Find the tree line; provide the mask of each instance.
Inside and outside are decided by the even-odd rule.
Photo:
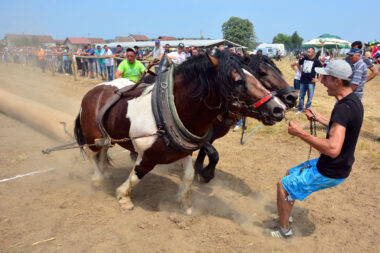
[[[225,39],[249,48],[254,48],[257,44],[257,37],[254,30],[254,25],[247,19],[242,19],[238,17],[232,17],[222,25],[223,38]],[[273,38],[272,43],[277,43],[284,44],[285,48],[288,50],[300,49],[302,45],[303,39],[298,34],[296,30],[292,35],[288,35],[281,33],[279,33]]]

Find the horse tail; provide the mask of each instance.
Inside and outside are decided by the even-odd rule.
[[[80,121],[80,113],[79,113],[75,120],[74,135],[77,142],[79,146],[82,146],[86,144],[86,141],[83,135],[83,134]],[[82,147],[81,148],[82,150]]]

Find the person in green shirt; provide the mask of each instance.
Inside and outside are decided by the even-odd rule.
[[[131,48],[129,48],[125,51],[127,51],[127,59],[122,61],[119,65],[116,74],[116,79],[121,78],[126,78],[132,81],[137,82],[139,79],[141,75],[145,70],[144,66],[140,61],[136,60],[136,55],[135,51]]]

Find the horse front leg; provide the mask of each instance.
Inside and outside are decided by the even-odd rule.
[[[204,148],[202,147],[199,152],[196,159],[194,166],[194,168],[197,174],[200,174],[203,168],[203,166],[204,160],[206,156],[206,152]]]
[[[116,189],[116,196],[118,201],[121,208],[127,210],[131,210],[134,208],[134,204],[131,200],[130,195],[133,187],[138,184],[144,175],[145,175],[153,169],[156,164],[148,161],[150,160],[143,160],[139,154],[136,161],[136,162],[127,180],[121,185]]]
[[[177,195],[177,199],[180,200],[185,210],[187,215],[191,215],[192,213],[192,207],[190,199],[190,190],[194,177],[194,168],[192,164],[192,159],[191,155],[189,155],[181,160],[183,168],[184,168],[184,174],[181,185],[180,185],[178,194]]]
[[[216,164],[218,163],[219,159],[219,155],[217,151],[213,146],[209,145],[206,149],[205,147],[205,152],[207,155],[209,159],[209,163],[206,167],[201,170],[200,174],[206,183],[210,182],[214,177],[215,175]]]

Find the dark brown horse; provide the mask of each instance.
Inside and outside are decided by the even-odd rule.
[[[279,99],[271,99],[270,94],[252,74],[248,71],[248,67],[244,65],[237,56],[228,52],[220,52],[214,57],[203,55],[193,57],[175,68],[174,73],[173,103],[179,119],[187,132],[195,138],[204,140],[200,147],[209,140],[201,137],[206,136],[218,115],[231,109],[232,104],[240,104],[242,109],[239,113],[245,114],[250,107],[265,100],[269,100],[257,109],[261,118],[270,121],[279,121],[283,118],[286,107]],[[188,213],[192,211],[189,199],[189,191],[194,175],[191,156],[193,150],[184,151],[178,148],[166,138],[171,129],[164,126],[166,131],[162,136],[162,126],[157,125],[157,118],[153,111],[157,109],[153,100],[155,96],[154,89],[159,89],[167,87],[167,83],[159,81],[153,86],[139,87],[129,92],[107,111],[103,120],[103,125],[112,140],[130,138],[117,144],[139,155],[128,179],[116,189],[116,197],[122,209],[133,209],[133,204],[130,198],[131,189],[149,172],[158,164],[168,164],[181,159],[185,171],[178,195]],[[90,151],[86,152],[95,169],[93,183],[99,183],[102,179],[107,163],[107,154],[108,146],[100,147],[94,145],[96,139],[102,138],[102,134],[97,125],[96,120],[99,111],[107,100],[124,81],[120,80],[99,85],[88,92],[83,98],[80,112],[76,120],[75,131],[76,138],[79,145],[87,144]]]
[[[277,96],[286,104],[287,108],[295,107],[298,95],[294,88],[289,85],[283,78],[281,72],[269,57],[262,55],[251,55],[248,64],[249,68],[257,79],[269,90],[273,92]],[[201,148],[198,154],[194,167],[196,171],[204,180],[207,184],[212,178],[214,178],[216,166],[218,162],[219,158],[218,154],[216,150],[206,151],[205,148]],[[231,118],[230,115],[226,115],[225,118],[221,117],[214,123],[214,134],[210,140],[210,144],[215,140],[224,136],[229,132],[232,124],[236,123],[237,120],[241,118],[241,115],[232,115],[235,118]],[[204,167],[203,164],[206,154],[209,156],[209,164]],[[259,115],[254,113],[249,116],[259,119]],[[264,124],[269,124],[272,122],[267,122],[263,121]]]

